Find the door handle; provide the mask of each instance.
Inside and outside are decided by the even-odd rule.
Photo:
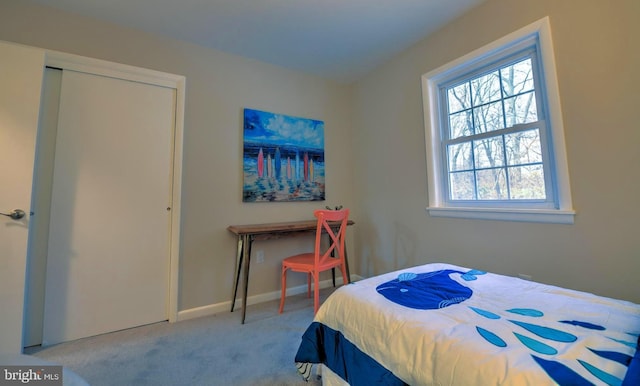
[[[24,210],[20,209],[15,209],[8,213],[0,213],[0,215],[3,215],[11,218],[15,220],[17,220],[23,218],[25,215],[26,214]]]

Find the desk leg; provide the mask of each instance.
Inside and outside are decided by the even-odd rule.
[[[243,252],[244,240],[242,235],[238,235],[238,241],[236,257],[236,273],[234,277],[234,288],[232,300],[231,305],[231,312],[235,311],[234,310],[236,298],[237,298],[238,286],[240,280],[240,276],[243,260]]]
[[[242,324],[244,324],[245,320],[247,305],[247,300],[248,286],[250,266],[251,249],[252,249],[253,236],[245,235],[244,246],[244,280],[243,294],[242,313]]]

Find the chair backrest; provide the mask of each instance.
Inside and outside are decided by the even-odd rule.
[[[323,263],[331,261],[327,259],[338,258],[344,261],[345,235],[348,221],[349,209],[342,209],[340,210],[314,210],[314,216],[318,219],[317,223],[314,255],[314,263],[316,267],[321,266]],[[321,250],[321,237],[324,231],[329,237],[329,245],[325,250]]]

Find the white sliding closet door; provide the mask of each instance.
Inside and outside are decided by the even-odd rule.
[[[169,319],[171,196],[176,97],[175,89],[103,76],[65,70],[62,77],[53,182],[47,264],[43,336],[43,346]]]

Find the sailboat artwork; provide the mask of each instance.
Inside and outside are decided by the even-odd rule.
[[[244,112],[243,175],[243,202],[325,201],[324,121],[290,116],[245,108]]]

